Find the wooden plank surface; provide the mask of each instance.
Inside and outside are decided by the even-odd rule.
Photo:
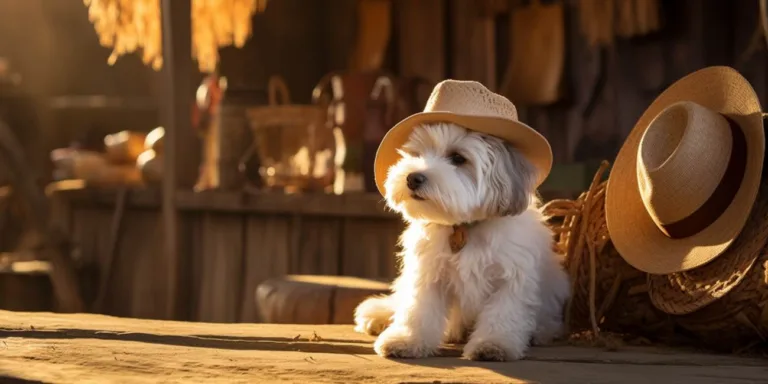
[[[115,273],[126,274],[126,288],[130,293],[130,301],[123,303],[114,299],[112,304],[115,309],[126,307],[130,308],[130,316],[142,318],[163,318],[162,314],[165,310],[167,297],[165,279],[167,275],[167,265],[158,261],[163,259],[163,231],[161,219],[157,212],[149,211],[129,212],[125,217],[124,230],[121,240],[122,247],[117,250],[119,261],[116,265]]]
[[[208,211],[239,212],[290,213],[308,215],[397,218],[394,213],[385,208],[383,199],[379,194],[369,193],[353,193],[338,195],[324,194],[320,193],[287,195],[279,193],[266,193],[250,195],[234,192],[205,191],[205,192],[179,191],[177,198],[180,209],[192,211],[204,210]]]
[[[701,384],[732,382],[765,382],[768,372],[765,359],[702,354],[690,351],[628,346],[615,351],[562,346],[534,348],[525,360],[508,363],[477,363],[458,358],[459,350],[453,346],[442,348],[442,357],[417,360],[390,360],[377,357],[370,346],[374,338],[353,333],[350,326],[211,324],[125,319],[94,315],[61,315],[46,313],[19,313],[0,311],[0,379],[6,382],[13,378],[50,383],[108,382],[153,383],[160,381],[170,383],[305,382],[319,383],[342,382],[414,382],[509,383],[532,382],[559,383],[652,383],[657,384],[694,382]],[[310,341],[316,334],[321,340]]]
[[[290,267],[291,273],[300,274],[318,274],[335,275],[339,274],[341,228],[342,220],[328,217],[307,217],[294,220],[292,227],[293,236],[291,247],[293,251],[291,257]]]
[[[348,218],[344,220],[341,244],[341,275],[371,278],[386,278],[393,279],[397,273],[396,251],[398,252],[398,239],[404,227],[404,223],[393,220],[377,220]]]
[[[245,270],[239,320],[241,322],[259,322],[261,317],[256,304],[256,289],[261,283],[270,278],[288,274],[291,251],[291,218],[280,216],[267,216],[265,217],[249,217],[246,222],[245,235],[244,266]]]
[[[451,0],[449,4],[452,8],[451,17],[451,30],[452,78],[463,80],[474,80],[482,83],[492,90],[496,90],[497,84],[496,25],[494,19],[496,14],[488,11],[490,0],[484,0],[467,1],[463,0]]]
[[[241,300],[241,288],[243,281],[243,256],[244,234],[243,217],[238,215],[216,215],[210,214],[205,216],[202,222],[202,243],[201,276],[198,306],[197,320],[208,322],[236,322],[239,315]]]
[[[399,220],[370,217],[322,215],[278,214],[190,211],[183,213],[179,226],[181,253],[178,290],[176,299],[179,310],[174,319],[215,322],[258,322],[260,318],[255,302],[256,287],[265,280],[289,274],[321,274],[393,279],[396,273],[397,240],[403,225]],[[166,266],[162,262],[163,231],[159,209],[143,209],[139,206],[126,208],[121,232],[104,293],[104,307],[97,313],[144,318],[165,318]],[[72,208],[71,239],[77,247],[80,263],[106,274],[109,262],[110,227],[114,211],[100,205],[74,204]],[[99,293],[93,289],[89,296]],[[127,196],[130,203],[133,191]],[[95,297],[88,297],[89,304]]]
[[[408,77],[421,77],[435,83],[443,80],[446,75],[446,51],[445,4],[443,0],[399,0],[394,3],[399,32],[399,69],[400,75]]]
[[[292,214],[331,216],[343,216],[398,219],[397,215],[386,208],[382,196],[374,193],[353,193],[341,195],[319,194],[287,195],[280,193],[265,193],[250,195],[239,192],[223,191],[214,191],[194,192],[190,190],[179,190],[176,194],[177,209],[187,212],[218,212],[241,213]],[[56,190],[53,195],[62,202],[82,207],[93,207],[110,208],[114,206],[117,198],[117,190],[108,188],[78,188]],[[131,190],[127,198],[127,206],[133,208],[158,208],[161,204],[161,190],[150,188],[138,188]]]

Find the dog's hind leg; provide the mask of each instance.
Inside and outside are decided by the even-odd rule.
[[[533,345],[545,345],[562,336],[566,333],[564,327],[563,308],[570,295],[570,282],[568,276],[562,268],[559,260],[553,257],[546,262],[543,266],[542,277],[548,284],[542,285],[540,294],[542,299],[537,318],[537,326],[532,339]]]
[[[356,307],[355,312],[355,331],[368,334],[373,336],[377,336],[382,332],[390,325],[394,311],[394,301],[392,297],[388,296],[373,296],[368,298]]]

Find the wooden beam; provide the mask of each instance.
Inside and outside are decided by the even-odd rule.
[[[339,195],[325,194],[302,194],[264,193],[253,195],[246,195],[237,191],[210,191],[196,192],[189,190],[176,190],[176,211],[183,212],[206,213],[228,213],[258,216],[277,215],[306,215],[330,217],[342,217],[399,219],[398,215],[385,207],[383,200],[378,193],[351,193]],[[106,210],[113,209],[118,204],[120,190],[108,188],[82,188],[78,189],[55,190],[51,195],[63,209],[87,210],[94,209]],[[162,202],[161,191],[154,189],[138,189],[131,189],[126,199],[126,205],[128,210],[158,210]]]
[[[494,18],[498,10],[490,5],[498,5],[499,1],[480,1],[452,0],[453,11],[450,16],[453,30],[452,39],[452,51],[453,77],[462,80],[474,80],[482,83],[492,90],[496,90],[497,84],[495,22]]]
[[[421,77],[435,83],[444,79],[446,75],[445,24],[445,0],[398,0],[395,4],[400,29],[399,33],[400,61],[399,65],[400,75],[410,77]]]
[[[162,185],[162,204],[164,240],[164,254],[167,268],[166,317],[172,319],[176,317],[179,275],[179,243],[178,228],[179,216],[176,205],[176,189],[189,189],[194,185],[199,162],[199,143],[193,133],[191,125],[191,110],[193,98],[193,62],[191,54],[191,0],[161,0],[162,21],[163,67],[161,76],[164,99],[161,111],[161,120],[165,129],[164,177]]]

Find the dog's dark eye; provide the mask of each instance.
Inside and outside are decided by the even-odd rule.
[[[466,158],[459,154],[455,152],[450,154],[449,154],[448,158],[453,165],[459,166],[467,162]]]

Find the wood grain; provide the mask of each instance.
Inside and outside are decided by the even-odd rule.
[[[312,274],[335,275],[339,274],[340,248],[340,239],[342,223],[340,219],[325,217],[303,217],[300,226],[292,228],[298,235],[298,242],[294,245],[290,267],[290,272],[296,274]]]
[[[154,383],[158,381],[208,383],[256,382],[369,383],[394,382],[532,383],[537,382],[558,384],[583,383],[671,384],[690,382],[705,384],[765,381],[765,359],[707,354],[691,350],[654,347],[621,347],[616,350],[559,345],[531,348],[526,359],[507,363],[478,363],[459,358],[461,346],[445,345],[440,351],[441,357],[416,360],[394,360],[376,357],[371,344],[375,338],[353,332],[349,325],[206,324],[128,319],[83,314],[71,315],[20,313],[0,311],[0,364],[3,368],[0,380],[7,382],[12,378],[48,382],[113,382]],[[321,340],[311,341],[316,333]]]
[[[176,318],[177,306],[176,302],[179,282],[178,272],[181,260],[178,229],[179,214],[176,207],[176,190],[181,189],[190,189],[195,183],[200,156],[199,143],[191,127],[191,110],[194,92],[192,82],[194,68],[191,56],[191,0],[161,0],[163,60],[162,78],[164,102],[161,109],[162,122],[165,129],[164,164],[164,174],[162,184],[162,208],[165,244],[163,254],[166,266],[166,308],[165,317],[169,319]]]
[[[405,225],[399,221],[389,220],[379,220],[346,218],[343,227],[341,262],[341,275],[371,278],[394,278],[398,270],[396,256],[398,239]]]
[[[239,316],[241,301],[241,290],[243,267],[243,217],[235,215],[220,215],[210,214],[203,217],[203,224],[201,245],[203,257],[201,261],[201,276],[198,307],[197,320],[207,322],[236,322]]]
[[[265,322],[271,323],[294,324],[354,324],[354,310],[367,296],[389,293],[389,287],[388,282],[356,278],[345,276],[290,275],[267,280],[259,285],[256,296],[259,309]]]
[[[242,192],[222,191],[211,191],[195,192],[188,190],[179,190],[176,194],[177,209],[186,212],[258,213],[269,214],[293,214],[326,216],[396,218],[396,214],[386,208],[382,197],[376,193],[352,193],[340,195],[320,194],[287,195],[280,193],[263,193],[251,195]],[[118,190],[110,188],[78,188],[54,190],[52,195],[64,203],[85,207],[97,207],[109,209],[116,203]],[[153,188],[136,188],[130,190],[127,200],[128,208],[159,208],[161,204],[161,190]]]
[[[443,0],[395,0],[396,15],[399,25],[399,70],[401,76],[412,77],[421,77],[435,83],[443,80],[446,75],[446,63],[445,38],[446,34],[445,15],[445,9]]]
[[[261,318],[256,302],[256,292],[258,285],[270,278],[284,275],[289,273],[289,265],[291,250],[291,219],[284,216],[266,216],[264,217],[250,217],[246,219],[244,265],[244,280],[242,286],[242,298],[239,318],[239,322],[258,322]]]
[[[450,24],[451,30],[451,49],[453,69],[451,77],[461,80],[474,80],[482,83],[491,90],[495,90],[498,84],[497,78],[496,33],[494,17],[495,13],[485,12],[488,7],[489,0],[466,1],[462,0],[451,0],[450,4],[452,8]]]
[[[129,213],[125,218],[125,227],[119,253],[120,263],[116,264],[118,271],[130,271],[130,275],[125,278],[125,288],[130,294],[130,300],[126,303],[122,303],[117,299],[113,299],[113,313],[119,307],[128,306],[130,310],[130,316],[140,318],[163,318],[162,313],[166,309],[167,291],[168,287],[165,283],[168,267],[163,261],[163,228],[161,218],[157,212],[149,211],[137,211]]]

